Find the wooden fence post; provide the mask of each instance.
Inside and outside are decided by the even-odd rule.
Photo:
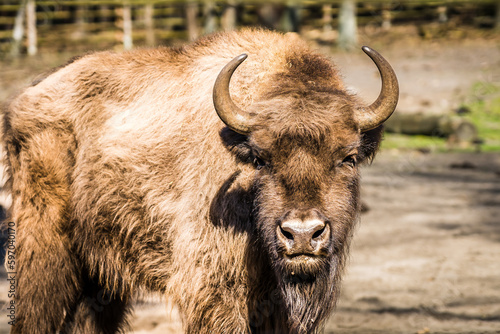
[[[356,6],[356,0],[343,0],[341,6],[339,16],[339,36],[338,43],[339,47],[345,50],[350,50],[356,46],[358,41],[357,38],[357,29]]]
[[[86,6],[82,4],[81,5],[82,0],[78,0],[77,7],[75,11],[75,27],[72,33],[72,37],[76,39],[80,39],[84,37],[86,32],[85,29],[85,24]]]
[[[98,11],[98,18],[99,22],[108,22],[112,20],[109,18],[112,14],[110,13],[114,10],[112,9],[111,9],[109,5],[100,5]]]
[[[198,38],[199,34],[199,29],[197,21],[198,11],[198,3],[194,1],[190,1],[186,4],[185,8],[186,12],[186,22],[189,40],[193,41],[194,40]]]
[[[290,32],[299,32],[300,26],[299,1],[295,0],[287,0],[286,3],[285,9],[282,15],[281,23],[281,27],[283,31]]]
[[[445,23],[448,21],[447,10],[447,6],[440,6],[437,8],[438,16],[438,21],[441,23]]]
[[[215,1],[211,0],[207,0],[205,3],[204,10],[205,24],[204,29],[204,33],[207,34],[214,32],[217,30],[216,16],[215,9]]]
[[[323,23],[322,29],[321,38],[323,42],[327,42],[330,43],[334,41],[337,36],[337,32],[333,30],[333,18],[332,14],[333,12],[333,8],[331,4],[326,4],[322,5],[322,25]]]
[[[227,0],[227,1],[221,20],[221,25],[223,30],[226,31],[230,31],[235,29],[236,28],[237,20],[237,1],[235,0]]]
[[[144,16],[146,32],[146,43],[149,47],[155,44],[154,20],[153,16],[154,14],[154,5],[149,3],[147,4],[146,4],[144,9],[145,11]]]
[[[123,45],[125,50],[128,50],[132,49],[133,45],[132,34],[132,17],[131,8],[130,4],[126,3],[123,6]]]
[[[270,2],[264,2],[257,7],[257,11],[259,19],[259,23],[266,28],[271,29],[277,29],[279,24],[280,17],[281,13],[276,3]]]
[[[390,4],[383,4],[382,7],[382,14],[381,12],[382,18],[382,30],[387,31],[392,27],[392,21],[391,23],[392,16],[391,11]]]
[[[333,22],[332,13],[332,5],[330,4],[325,4],[322,6],[322,10],[323,16],[322,15],[323,28],[323,32],[328,33],[332,30],[332,20]]]
[[[27,28],[28,50],[28,55],[32,56],[37,54],[37,37],[36,14],[36,7],[35,0],[28,0],[26,6],[26,14]]]
[[[14,25],[12,41],[10,53],[11,56],[16,57],[20,54],[20,50],[24,34],[24,20],[25,16],[26,0],[22,0],[19,6]]]

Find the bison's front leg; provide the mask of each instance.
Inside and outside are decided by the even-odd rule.
[[[26,140],[19,152],[14,142],[8,143],[8,151],[13,175],[12,184],[13,196],[12,219],[16,224],[17,241],[16,254],[17,284],[16,295],[17,311],[15,324],[10,333],[55,333],[61,329],[65,315],[70,309],[79,294],[80,286],[80,276],[77,258],[72,254],[70,241],[65,232],[69,223],[68,200],[70,194],[68,176],[71,159],[68,155],[68,142],[63,140],[68,135],[47,130],[39,133]]]
[[[198,274],[195,279],[187,280],[183,287],[183,292],[175,299],[178,305],[183,319],[183,325],[185,332],[190,334],[215,333],[249,333],[250,329],[248,321],[247,290],[244,278],[234,272],[227,272],[230,267],[238,264],[234,263],[229,266],[219,268],[213,271],[201,270],[197,270]]]
[[[176,288],[175,300],[181,311],[185,333],[287,333],[287,319],[283,317],[283,304],[268,260],[263,252],[255,248],[255,242],[249,241],[248,235],[243,232],[238,233],[230,228],[210,233],[215,241],[206,246],[212,248],[201,253],[206,255],[194,261],[186,261],[194,264],[182,273],[183,279],[176,275],[172,278]]]
[[[169,284],[171,288],[168,294],[172,297],[179,308],[185,333],[193,334],[214,333],[251,333],[248,317],[248,280],[245,259],[248,240],[245,234],[218,227],[214,229],[210,228],[202,232],[212,241],[204,243],[192,241],[188,244],[196,249],[196,253],[184,254],[188,249],[184,246],[184,252],[174,252],[174,256],[183,257],[183,262],[172,261],[180,267],[174,269],[174,274],[171,278]],[[185,244],[187,240],[181,241],[176,241]]]

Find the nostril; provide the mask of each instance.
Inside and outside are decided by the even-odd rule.
[[[320,237],[323,233],[325,231],[326,225],[324,226],[313,234],[312,237],[312,239],[315,239]]]
[[[280,226],[280,231],[284,237],[285,236],[288,240],[294,240],[293,234],[292,233],[287,231]]]

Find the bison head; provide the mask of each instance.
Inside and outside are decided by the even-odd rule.
[[[215,84],[213,97],[215,108],[220,118],[228,127],[223,135],[227,144],[240,161],[254,165],[255,170],[253,208],[253,220],[258,237],[268,256],[286,308],[288,326],[295,332],[308,332],[319,325],[334,307],[341,273],[352,230],[358,211],[358,198],[359,164],[373,156],[380,140],[382,123],[394,112],[398,98],[398,84],[394,72],[386,60],[372,49],[364,46],[363,51],[370,56],[380,71],[382,82],[381,94],[373,104],[365,106],[344,90],[333,66],[323,57],[309,53],[288,58],[286,70],[275,72],[261,99],[244,111],[233,102],[229,93],[229,83],[234,70],[247,58],[244,54],[235,58],[222,69]]]

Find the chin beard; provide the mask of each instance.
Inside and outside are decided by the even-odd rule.
[[[284,270],[280,273],[280,283],[283,300],[288,316],[288,325],[290,329],[290,333],[301,334],[307,334],[319,332],[324,325],[325,321],[334,309],[339,290],[341,265],[340,264],[341,260],[336,256],[327,263],[322,263],[323,266],[321,270],[315,270],[314,273],[305,271],[295,272],[287,270],[289,266],[285,266]]]

